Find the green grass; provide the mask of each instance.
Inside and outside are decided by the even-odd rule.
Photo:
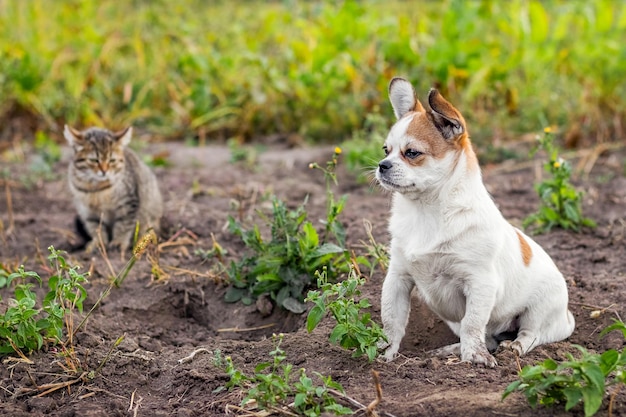
[[[339,143],[363,127],[367,114],[380,113],[392,120],[385,89],[391,76],[408,76],[423,96],[431,86],[437,86],[470,119],[475,142],[489,142],[493,132],[510,137],[520,132],[537,131],[547,123],[611,140],[625,111],[626,45],[626,5],[609,0],[540,2],[536,1],[489,2],[453,0],[438,2],[425,1],[263,2],[254,1],[210,2],[195,0],[140,2],[53,0],[3,1],[0,5],[0,126],[16,115],[35,115],[40,129],[56,132],[65,121],[78,126],[97,125],[119,128],[130,123],[157,136],[181,139],[195,137],[248,139],[275,133],[298,133],[309,140]]]

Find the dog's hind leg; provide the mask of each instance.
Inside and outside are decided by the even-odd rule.
[[[520,356],[526,354],[537,346],[562,340],[570,336],[574,329],[575,321],[571,312],[564,307],[550,309],[549,313],[537,318],[537,314],[529,313],[525,314],[520,317],[520,326],[517,337],[514,341],[503,341],[500,346],[516,351]]]

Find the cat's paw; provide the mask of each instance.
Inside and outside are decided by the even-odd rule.
[[[93,239],[86,245],[85,249],[85,253],[90,254],[91,254],[97,251],[98,247],[98,242],[94,239]]]

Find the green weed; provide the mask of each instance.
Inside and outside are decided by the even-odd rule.
[[[324,234],[321,238],[311,222],[307,220],[306,200],[294,210],[288,209],[284,202],[273,196],[271,200],[272,212],[270,218],[258,210],[259,216],[270,230],[270,239],[264,239],[257,224],[248,229],[229,215],[229,228],[231,232],[240,237],[250,252],[237,262],[231,262],[227,271],[231,285],[225,296],[227,302],[241,301],[245,304],[250,304],[261,295],[267,294],[281,307],[298,314],[307,310],[303,300],[305,292],[312,285],[312,278],[317,270],[326,268],[329,279],[334,279],[342,272],[347,270],[345,243],[345,231],[338,219],[345,205],[346,195],[336,201],[331,186],[337,182],[335,170],[341,149],[337,147],[332,157],[324,169],[315,163],[309,166],[324,171],[326,182],[327,209]],[[338,244],[329,242],[331,235]]]
[[[326,219],[322,222],[325,226],[323,241],[326,241],[331,233],[336,240],[340,245],[345,247],[345,240],[346,236],[344,226],[338,221],[338,217],[343,211],[347,199],[347,195],[342,195],[337,202],[332,187],[338,185],[336,170],[338,163],[338,158],[342,151],[341,147],[336,147],[330,160],[326,164],[326,168],[322,167],[316,163],[312,163],[308,166],[312,169],[320,169],[324,174],[326,186],[326,198],[327,204]]]
[[[270,353],[272,362],[263,362],[257,365],[252,376],[248,376],[235,367],[230,357],[225,358],[224,368],[230,379],[226,385],[228,389],[240,388],[245,392],[242,407],[254,401],[262,410],[271,410],[280,407],[287,407],[297,414],[310,417],[318,417],[325,413],[331,413],[335,415],[343,415],[352,414],[352,410],[338,403],[334,397],[332,391],[344,392],[342,386],[331,378],[315,372],[316,376],[320,379],[322,385],[315,385],[302,367],[294,383],[292,375],[293,365],[286,362],[286,355],[284,350],[280,347],[283,340],[283,334],[274,336],[274,349]]]
[[[372,233],[372,225],[370,221],[366,219],[363,219],[364,228],[368,237],[368,242],[361,241],[361,246],[365,249],[366,253],[363,255],[359,255],[355,257],[355,262],[356,266],[361,265],[369,269],[369,276],[371,279],[378,265],[384,274],[389,266],[389,251],[387,246],[376,241]]]
[[[71,338],[73,331],[73,323],[72,314],[75,309],[82,313],[83,303],[87,295],[86,291],[82,285],[87,282],[86,275],[78,273],[78,267],[69,265],[60,252],[50,246],[48,259],[55,273],[48,280],[48,286],[49,290],[40,304],[35,293],[31,289],[36,285],[28,281],[36,281],[39,285],[43,284],[41,278],[35,271],[25,271],[23,266],[19,267],[17,271],[5,277],[7,286],[15,280],[22,282],[15,287],[13,299],[9,301],[9,306],[0,318],[0,354],[36,351],[43,347],[44,342],[55,344],[62,343],[64,336],[64,329],[67,336]]]
[[[324,266],[328,268],[331,277],[336,277],[342,269],[342,262],[345,258],[343,248],[333,243],[322,242],[312,223],[308,221],[304,203],[294,210],[288,210],[284,203],[274,196],[271,201],[273,210],[271,217],[266,217],[259,213],[271,230],[271,238],[267,240],[263,238],[257,224],[247,230],[231,216],[229,216],[229,229],[236,235],[242,238],[243,242],[251,253],[236,262],[232,261],[227,271],[231,285],[226,294],[226,302],[241,301],[245,304],[250,304],[262,294],[268,294],[281,307],[296,313],[302,313],[307,309],[303,302],[303,294],[311,284],[313,273]]]
[[[263,147],[257,146],[243,145],[238,139],[231,138],[227,142],[230,153],[230,162],[234,164],[241,164],[251,170],[255,170],[257,165],[260,153],[263,151]]]
[[[503,399],[512,393],[518,391],[524,394],[530,405],[534,408],[539,404],[546,406],[551,406],[564,403],[567,412],[582,401],[585,416],[592,416],[599,410],[605,394],[605,390],[609,385],[626,385],[626,351],[608,350],[601,354],[589,353],[584,347],[575,345],[582,357],[578,359],[568,353],[568,360],[559,364],[552,359],[547,359],[538,365],[524,367],[519,374],[520,379],[510,384],[503,393]],[[602,335],[615,330],[621,331],[626,339],[626,327],[623,322],[617,320],[614,324],[603,330]]]
[[[335,284],[329,283],[325,270],[316,273],[318,280],[317,286],[320,290],[309,290],[306,301],[314,303],[307,317],[307,332],[312,332],[329,311],[336,323],[329,337],[330,341],[348,350],[354,350],[353,357],[367,356],[370,362],[377,357],[377,344],[386,338],[381,327],[375,322],[371,320],[370,314],[361,311],[372,306],[368,299],[359,299],[361,293],[358,287],[364,284],[365,280],[359,277],[352,268],[346,280]]]
[[[570,182],[571,172],[571,167],[568,161],[563,160],[558,154],[558,149],[554,144],[554,136],[550,128],[545,128],[543,136],[538,136],[538,144],[531,152],[531,156],[535,154],[538,149],[543,149],[548,154],[548,160],[544,165],[544,170],[551,176],[535,186],[541,201],[541,205],[538,212],[527,217],[523,223],[524,227],[534,226],[534,233],[544,233],[555,227],[577,231],[584,227],[595,227],[595,222],[582,214],[582,192],[578,192]]]

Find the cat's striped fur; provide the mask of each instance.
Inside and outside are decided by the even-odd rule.
[[[69,184],[79,216],[85,230],[92,239],[86,250],[93,250],[99,232],[106,245],[118,247],[123,251],[130,247],[138,222],[141,235],[150,227],[158,231],[163,210],[162,197],[154,174],[127,145],[130,141],[132,133],[131,127],[119,132],[112,132],[106,129],[94,128],[78,131],[66,125],[63,133],[75,152],[69,167]]]

